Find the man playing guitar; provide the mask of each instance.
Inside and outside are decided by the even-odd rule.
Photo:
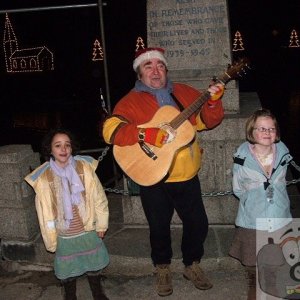
[[[202,199],[198,172],[200,168],[202,151],[196,139],[196,132],[216,127],[223,120],[224,112],[221,100],[224,90],[224,86],[222,82],[215,83],[204,93],[186,84],[172,82],[167,76],[167,61],[162,48],[146,48],[136,52],[133,68],[137,75],[137,80],[134,88],[117,103],[112,114],[105,122],[103,128],[103,136],[106,142],[114,145],[114,155],[124,172],[141,185],[140,193],[142,204],[150,229],[151,258],[157,271],[156,282],[157,293],[161,296],[170,295],[173,291],[170,267],[172,256],[170,224],[175,209],[182,222],[183,226],[182,246],[181,244],[183,262],[185,266],[183,275],[186,279],[191,280],[197,289],[211,289],[212,284],[199,266],[204,250],[203,246],[208,230],[208,221]],[[206,101],[191,114],[189,108],[200,96],[206,93]],[[181,113],[186,114],[186,119],[176,118]],[[153,163],[155,167],[148,171],[147,167]]]

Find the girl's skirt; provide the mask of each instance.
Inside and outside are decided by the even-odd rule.
[[[99,238],[95,230],[78,235],[69,237],[58,236],[58,240],[56,253],[54,261],[54,271],[57,278],[61,280],[64,280],[71,277],[76,277],[91,271],[97,271],[101,270],[107,266],[109,262],[109,258],[107,250],[101,238]]]
[[[236,230],[233,242],[232,243],[229,253],[229,255],[239,260],[243,265],[248,266],[256,266],[256,230],[254,229],[250,229],[238,227]]]

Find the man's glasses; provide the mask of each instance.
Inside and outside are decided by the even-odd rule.
[[[256,128],[253,129],[260,131],[259,132],[265,133],[267,132],[270,133],[274,133],[276,132],[276,128],[271,128],[258,127]]]

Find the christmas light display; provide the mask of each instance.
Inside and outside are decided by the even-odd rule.
[[[93,47],[93,54],[92,61],[100,61],[104,59],[103,56],[104,55],[103,50],[99,41],[98,40],[97,38],[94,42]]]
[[[289,47],[300,47],[298,36],[296,30],[292,30],[290,37],[290,42]]]
[[[40,72],[54,70],[54,64],[53,53],[45,46],[19,49],[18,41],[7,13],[6,13],[3,41],[4,56],[5,58],[6,71],[10,73],[27,72]]]
[[[136,51],[140,50],[141,49],[145,49],[145,45],[142,38],[140,37],[137,38],[136,47]]]
[[[243,42],[241,33],[238,31],[236,31],[234,40],[233,45],[233,47],[232,51],[241,51],[245,50],[243,46]]]

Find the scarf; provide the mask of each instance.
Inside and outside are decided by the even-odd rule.
[[[151,94],[155,97],[157,102],[160,107],[166,105],[176,106],[176,104],[170,94],[173,90],[173,86],[171,81],[168,78],[167,82],[166,87],[158,89],[154,89],[145,85],[142,81],[138,80],[136,81],[135,85],[134,90],[142,92],[146,92]]]
[[[57,165],[55,161],[50,157],[50,165],[51,169],[55,174],[61,178],[62,182],[63,196],[63,200],[64,218],[66,221],[66,225],[69,229],[70,220],[74,219],[73,218],[72,205],[79,205],[81,201],[81,196],[80,198],[81,193],[84,189],[83,185],[75,169],[76,165],[75,160],[72,155],[69,159],[68,164],[63,168]]]

